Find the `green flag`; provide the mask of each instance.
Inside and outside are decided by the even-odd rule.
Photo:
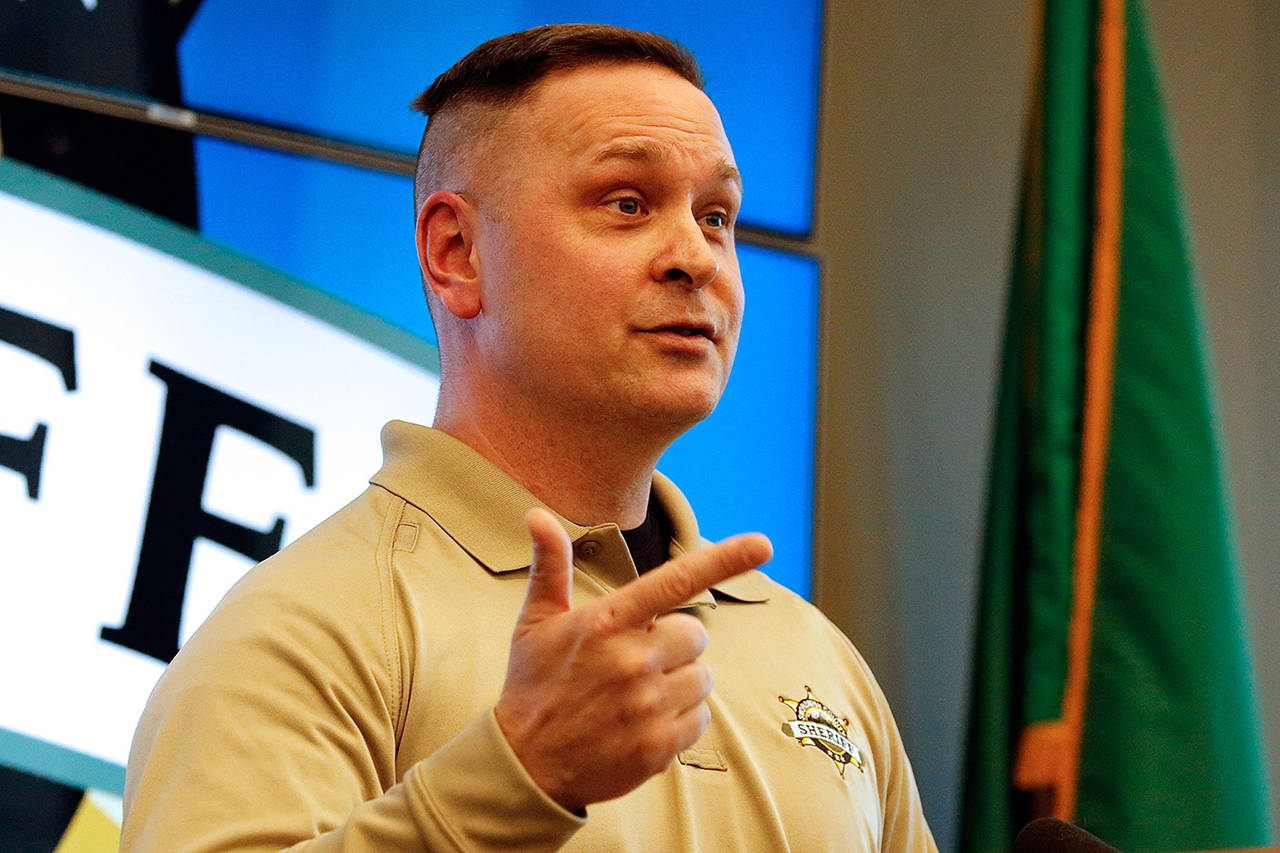
[[[1041,814],[1069,819],[1129,853],[1255,846],[1267,843],[1266,793],[1245,636],[1235,582],[1234,553],[1219,461],[1193,278],[1159,92],[1138,0],[1046,0],[1040,61],[1026,153],[990,478],[960,843],[965,851],[1004,851],[1022,824]]]

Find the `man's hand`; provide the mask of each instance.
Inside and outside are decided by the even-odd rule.
[[[706,699],[714,683],[708,667],[697,660],[709,640],[700,620],[687,614],[669,612],[712,585],[765,563],[772,555],[771,543],[761,534],[744,534],[677,558],[585,606],[571,609],[572,573],[571,546],[567,535],[550,513],[536,508],[526,518],[535,545],[526,598],[514,631],[505,683],[495,710],[499,726],[528,773],[550,797],[571,811],[622,795],[668,766],[677,753],[697,741],[710,720]]]

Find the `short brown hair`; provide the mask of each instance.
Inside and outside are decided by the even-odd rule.
[[[647,62],[667,68],[700,89],[704,88],[700,69],[691,51],[664,36],[615,26],[595,24],[553,24],[496,37],[479,45],[437,78],[410,106],[429,117],[419,153],[415,181],[415,213],[430,192],[442,164],[430,162],[444,155],[441,148],[427,143],[438,116],[472,104],[506,108],[520,101],[541,80],[553,71],[568,70],[599,62]]]
[[[437,78],[411,105],[416,110],[430,116],[455,98],[502,104],[516,100],[547,74],[559,70],[566,70],[597,62],[640,61],[665,66],[701,89],[703,85],[701,72],[691,51],[667,38],[653,33],[600,24],[556,24],[542,26],[494,38],[479,45]]]

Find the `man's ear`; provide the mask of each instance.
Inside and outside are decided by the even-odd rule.
[[[424,283],[436,296],[448,312],[461,319],[470,319],[478,315],[482,308],[480,278],[474,241],[476,221],[475,208],[464,198],[455,192],[440,190],[431,194],[420,209],[416,224],[416,243]]]

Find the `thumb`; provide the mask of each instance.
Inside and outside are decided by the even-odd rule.
[[[563,528],[549,512],[540,508],[533,508],[526,514],[526,522],[533,540],[533,554],[525,599],[517,623],[517,630],[553,615],[567,611],[571,608],[572,573],[571,548],[569,539]]]

